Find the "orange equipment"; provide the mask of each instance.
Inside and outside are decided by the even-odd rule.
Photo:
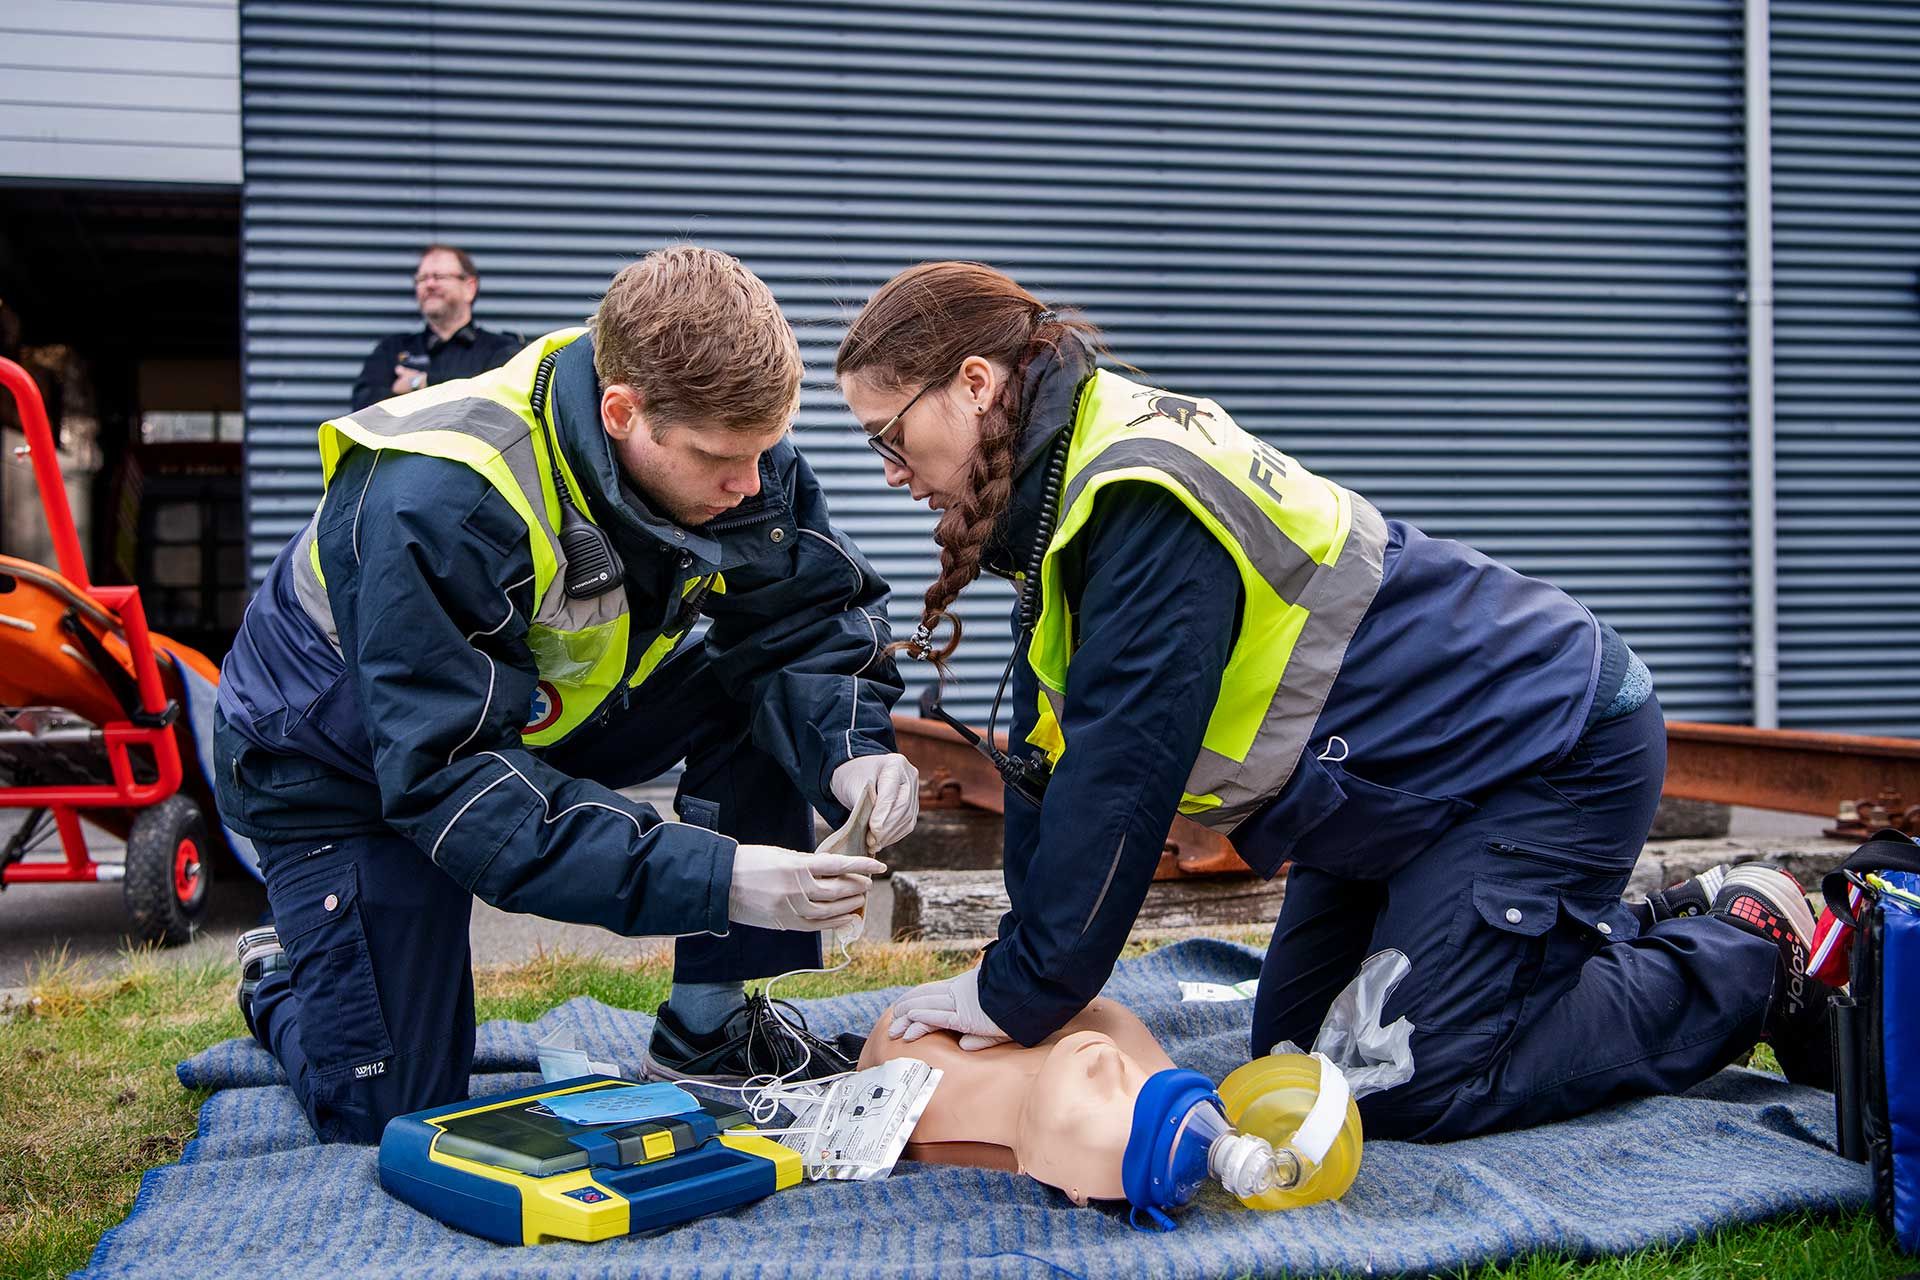
[[[137,587],[93,585],[86,571],[39,388],[19,364],[0,358],[0,382],[17,403],[60,571],[13,557],[0,557],[0,807],[30,811],[0,852],[0,888],[24,884],[121,880],[132,933],[141,940],[172,944],[188,941],[208,902],[216,824],[193,725],[209,723],[218,670],[200,653],[149,631]],[[90,821],[126,838],[125,860],[120,863],[94,861],[78,818],[83,810]],[[50,818],[58,833],[65,861],[25,860]],[[251,849],[234,836],[229,847],[244,867],[251,861]]]

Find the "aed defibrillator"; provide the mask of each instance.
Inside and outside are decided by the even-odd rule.
[[[632,1082],[605,1076],[585,1076],[395,1117],[383,1132],[378,1162],[381,1186],[398,1199],[457,1229],[505,1244],[592,1241],[659,1230],[756,1200],[802,1181],[802,1161],[795,1151],[753,1131],[748,1113],[727,1104],[703,1101],[692,1111],[619,1125],[585,1125],[566,1120],[546,1107],[547,1099],[601,1089],[630,1087]]]

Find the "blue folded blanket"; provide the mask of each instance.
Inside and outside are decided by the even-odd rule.
[[[746,1207],[645,1239],[527,1248],[500,1247],[449,1230],[382,1193],[371,1148],[318,1146],[271,1058],[248,1041],[228,1041],[180,1065],[184,1084],[216,1089],[179,1164],[148,1173],[129,1218],[103,1238],[83,1276],[245,1275],[256,1280],[355,1276],[656,1276],[897,1274],[910,1276],[1387,1274],[1475,1266],[1545,1249],[1583,1255],[1628,1251],[1794,1210],[1856,1208],[1869,1200],[1867,1170],[1833,1154],[1832,1098],[1754,1071],[1728,1070],[1684,1096],[1633,1101],[1562,1124],[1438,1146],[1370,1141],[1359,1177],[1344,1200],[1286,1213],[1253,1213],[1210,1187],[1172,1234],[1139,1234],[1111,1209],[1074,1207],[1060,1194],[1017,1174],[904,1164],[882,1182],[805,1184]],[[1120,964],[1105,993],[1140,1014],[1177,1063],[1218,1079],[1245,1060],[1248,1003],[1181,1003],[1179,979],[1233,984],[1258,974],[1259,953],[1224,942],[1196,939]],[[592,1057],[634,1063],[650,1032],[650,1017],[577,998],[530,1024],[495,1022],[481,1028],[473,1092],[495,1092],[535,1082],[535,1040],[564,1027]],[[826,1034],[870,1028],[894,992],[870,992],[802,1003],[811,1027]]]

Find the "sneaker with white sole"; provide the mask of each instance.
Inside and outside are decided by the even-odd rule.
[[[704,1036],[692,1032],[682,1024],[668,1003],[657,1009],[655,1026],[642,1060],[643,1078],[719,1087],[739,1087],[752,1078],[779,1076],[792,1083],[847,1073],[857,1065],[837,1046],[809,1032],[801,1013],[786,1001],[771,1001],[757,992],[717,1030]]]
[[[1646,901],[1654,924],[1669,919],[1699,917],[1709,912],[1733,865],[1722,863],[1679,883],[1649,894]]]
[[[254,927],[244,932],[236,939],[236,952],[241,974],[236,993],[236,1000],[249,1031],[253,1031],[252,998],[261,980],[270,973],[290,969],[290,962],[272,925]]]
[[[1777,868],[1751,863],[1732,867],[1714,898],[1711,915],[1776,944],[1780,962],[1762,1033],[1790,1082],[1832,1089],[1832,1054],[1827,1011],[1831,991],[1809,977],[1807,966],[1816,924],[1803,889],[1791,874]]]

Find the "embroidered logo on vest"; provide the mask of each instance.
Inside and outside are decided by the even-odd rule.
[[[1135,393],[1137,398],[1147,399],[1146,411],[1128,423],[1128,427],[1139,426],[1158,416],[1170,419],[1183,428],[1197,430],[1211,444],[1219,443],[1200,421],[1214,416],[1210,411],[1202,409],[1197,401],[1148,388]]]

